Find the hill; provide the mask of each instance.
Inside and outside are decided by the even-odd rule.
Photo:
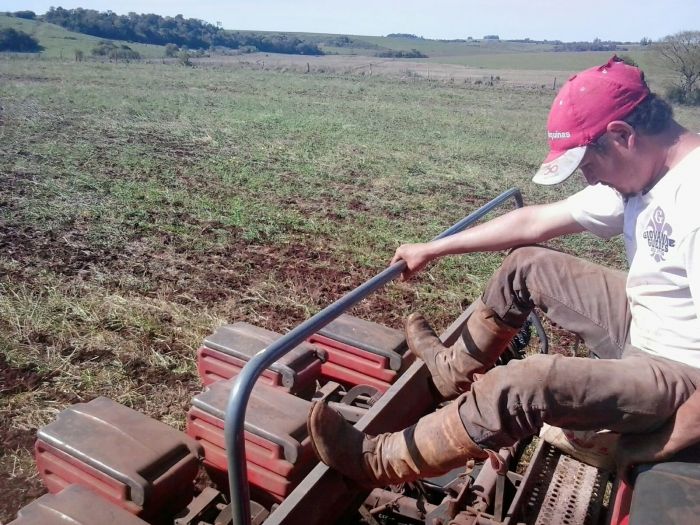
[[[92,49],[103,39],[85,34],[69,31],[56,25],[34,20],[30,20],[3,15],[0,15],[0,29],[8,27],[23,31],[35,37],[45,49],[39,54],[43,57],[58,58],[72,58],[76,50],[81,50],[86,56],[90,55]],[[164,46],[151,45],[114,41],[119,44],[126,44],[146,58],[162,57],[164,53]]]
[[[398,36],[381,36],[288,32],[236,31],[241,34],[280,35],[293,36],[317,45],[324,53],[332,55],[347,55],[377,57],[388,51],[403,52],[414,50],[428,57],[422,60],[429,63],[461,65],[472,68],[562,71],[576,71],[602,63],[612,55],[613,51],[555,51],[558,42],[517,41],[501,40],[443,40],[420,38],[409,38]],[[638,62],[649,67],[645,58],[647,54],[637,43],[621,43],[617,52],[631,56]]]

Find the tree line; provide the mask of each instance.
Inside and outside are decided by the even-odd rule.
[[[172,44],[193,49],[207,49],[211,47],[222,47],[245,50],[293,54],[319,55],[324,54],[317,45],[303,40],[297,37],[280,34],[263,35],[251,33],[228,32],[217,26],[197,19],[185,18],[181,15],[166,17],[154,14],[139,14],[131,12],[127,15],[118,15],[112,11],[101,12],[84,8],[68,9],[60,7],[51,7],[47,13],[37,18],[43,21],[61,26],[69,30],[112,40],[123,40],[140,43],[160,45]]]
[[[591,42],[582,41],[578,42],[555,42],[553,50],[557,52],[576,51],[574,52],[591,51],[606,51],[610,52],[615,51],[627,51],[627,47],[621,47],[618,42],[608,41],[602,41],[598,38],[596,38]]]

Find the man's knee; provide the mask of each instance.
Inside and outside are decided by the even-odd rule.
[[[497,270],[496,275],[500,275],[511,281],[522,280],[521,287],[525,285],[525,280],[537,272],[541,272],[545,275],[549,273],[552,268],[560,268],[562,263],[561,259],[565,257],[572,257],[561,252],[540,246],[523,246],[513,250],[507,255],[498,271]],[[517,286],[519,283],[512,283]]]
[[[554,250],[538,246],[525,246],[513,250],[505,259],[488,283],[483,296],[483,301],[499,315],[506,322],[524,320],[534,306],[541,306],[541,292],[550,288],[560,289],[557,280],[565,278],[566,259],[572,257]]]
[[[562,357],[557,355],[535,355],[522,360],[511,361],[508,365],[494,368],[473,384],[465,402],[460,412],[466,428],[474,440],[482,446],[489,448],[497,448],[510,445],[518,440],[538,432],[543,423],[548,403],[550,378],[555,364]]]

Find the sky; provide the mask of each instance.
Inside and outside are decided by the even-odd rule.
[[[214,23],[220,22],[225,29],[336,33],[360,35],[385,35],[389,33],[410,33],[428,38],[479,38],[493,33],[503,39],[529,38],[538,40],[589,41],[595,39],[638,42],[643,36],[655,40],[682,30],[700,30],[700,0],[589,0],[585,1],[523,0],[433,0],[428,2],[415,0],[355,0],[351,2],[330,0],[200,0],[196,1],[174,0],[79,0],[3,0],[0,4],[1,11],[32,10],[41,15],[53,5],[68,8],[80,7],[124,14],[130,12],[159,14],[165,16],[181,15]]]

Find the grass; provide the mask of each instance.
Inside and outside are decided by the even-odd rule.
[[[428,239],[510,186],[521,186],[527,202],[552,201],[580,186],[575,180],[560,188],[537,188],[528,181],[546,152],[542,132],[552,95],[551,90],[506,88],[400,79],[223,68],[197,69],[157,63],[108,64],[0,58],[0,125],[0,353],[4,385],[0,385],[0,427],[4,429],[0,474],[11,482],[2,492],[8,505],[0,508],[0,520],[7,520],[41,488],[32,473],[29,453],[36,430],[68,404],[105,395],[180,428],[191,397],[202,388],[195,374],[194,351],[202,339],[223,322],[247,321],[283,333],[384,268],[398,244]],[[481,289],[503,254],[478,254],[446,260],[431,267],[412,283],[394,283],[356,307],[356,315],[397,327],[410,311],[423,309],[438,327],[445,327]],[[620,245],[582,236],[561,241],[560,248],[623,268]],[[680,109],[679,120],[695,130],[700,122],[698,109]]]

